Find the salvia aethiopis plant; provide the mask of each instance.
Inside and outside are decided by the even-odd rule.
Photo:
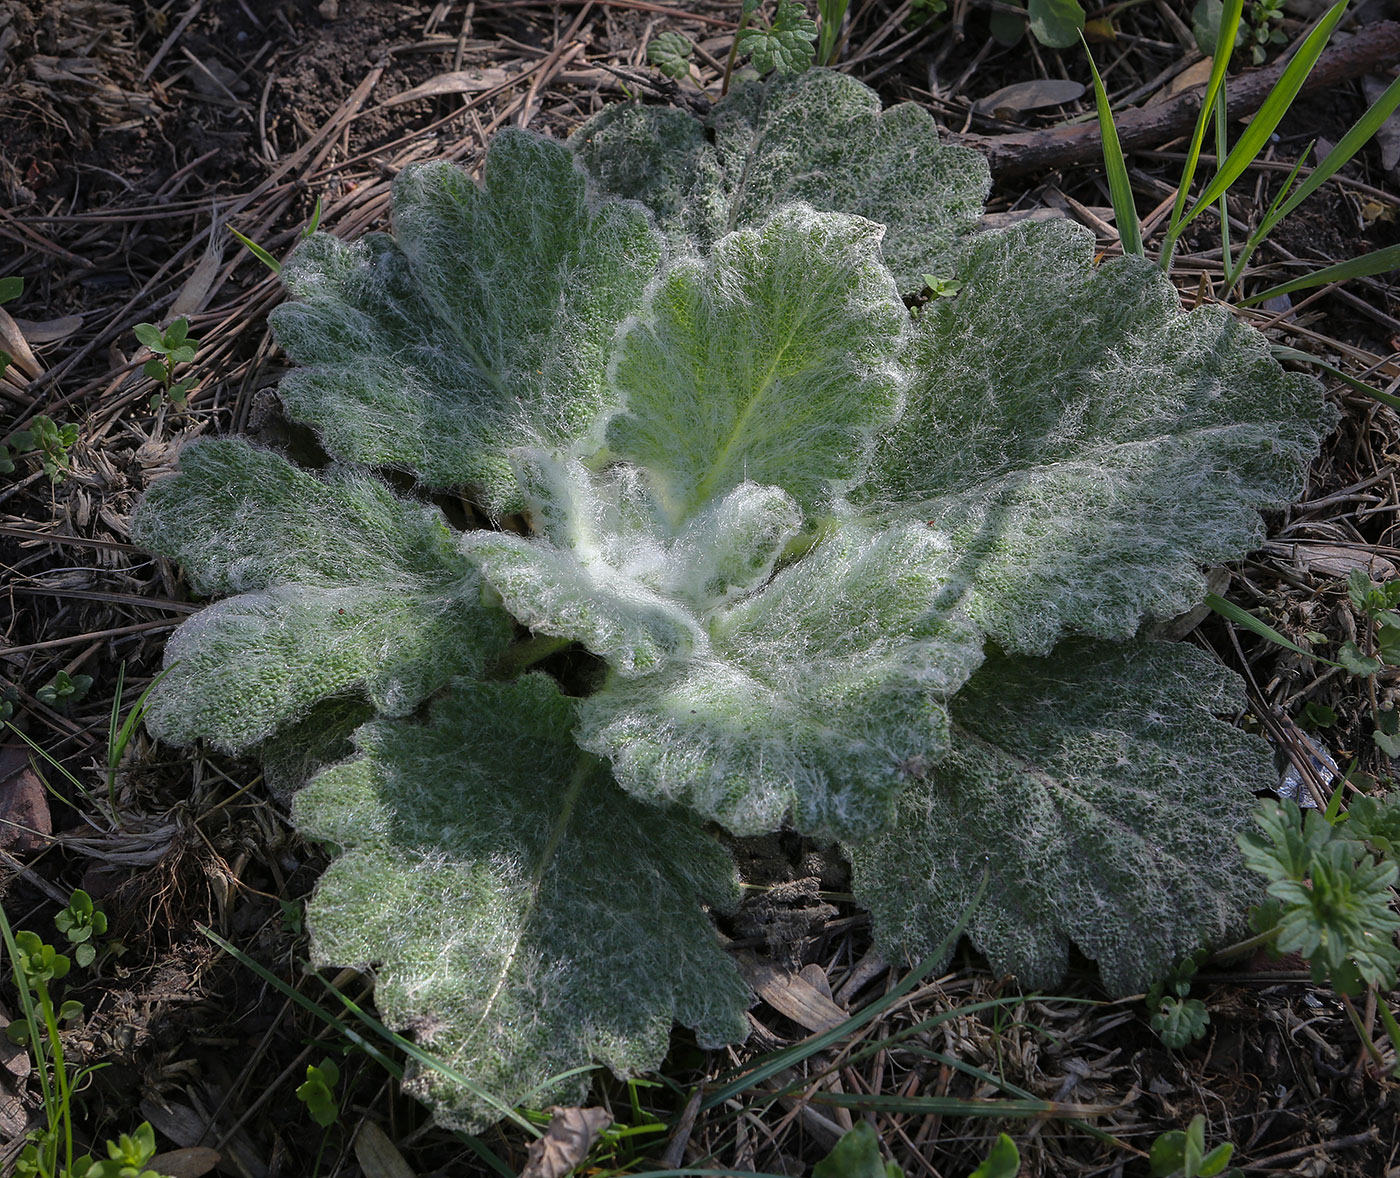
[[[676,1019],[708,1046],[741,1040],[749,996],[710,921],[737,901],[738,880],[719,828],[741,837],[788,829],[843,845],[884,954],[904,961],[937,945],[989,870],[968,936],[993,967],[1034,988],[1056,984],[1075,943],[1117,994],[1143,989],[1189,951],[1238,930],[1257,891],[1233,841],[1272,771],[1266,745],[1217,718],[1240,706],[1240,683],[1194,647],[1151,640],[1149,626],[1202,600],[1204,566],[1246,554],[1262,537],[1260,510],[1295,497],[1331,416],[1316,384],[1279,368],[1261,337],[1216,306],[1186,313],[1158,268],[1136,257],[1095,262],[1091,235],[1063,221],[976,232],[989,175],[975,153],[940,143],[932,119],[837,74],[818,71],[735,92],[702,123],[677,110],[622,105],[590,121],[567,144],[507,131],[490,144],[480,183],[445,163],[406,169],[395,186],[393,235],[305,240],[281,271],[291,298],[272,314],[279,343],[298,366],[280,387],[287,415],[313,428],[330,462],[313,470],[245,439],[200,441],[146,497],[133,526],[139,542],[181,562],[193,591],[217,599],[178,630],[147,715],[158,738],[263,756],[300,829],[335,855],[307,911],[316,962],[374,968],[381,1013],[449,1063],[458,1078],[420,1072],[416,1090],[448,1125],[480,1127],[509,1105],[574,1099],[590,1061],[627,1073],[656,1065]],[[927,273],[954,294],[908,310]]]

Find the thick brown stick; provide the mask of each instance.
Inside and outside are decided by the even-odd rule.
[[[951,136],[954,140],[979,149],[987,157],[994,178],[1009,177],[1046,169],[1101,161],[1101,140],[1096,122],[1081,125],[999,136]],[[1324,89],[1400,61],[1400,22],[1378,21],[1349,39],[1324,51],[1304,85],[1303,93]],[[1119,136],[1124,150],[1157,146],[1190,132],[1196,122],[1204,86],[1191,89],[1166,102],[1148,107],[1133,107],[1116,115]],[[1247,72],[1228,84],[1230,118],[1241,118],[1258,111],[1284,70],[1285,62],[1264,69]]]

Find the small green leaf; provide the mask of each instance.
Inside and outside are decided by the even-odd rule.
[[[1203,1036],[1209,1023],[1209,1014],[1203,1002],[1195,998],[1180,998],[1168,996],[1161,999],[1149,1020],[1149,1024],[1165,1046],[1171,1049],[1180,1049]]]
[[[295,1096],[307,1106],[309,1113],[315,1122],[323,1128],[329,1128],[339,1117],[341,1110],[333,1092],[339,1080],[339,1069],[333,1061],[327,1058],[318,1066],[309,1064],[306,1069],[306,1080],[295,1089]]]
[[[1337,654],[1337,660],[1346,671],[1353,675],[1362,676],[1370,676],[1380,672],[1382,665],[1379,659],[1364,654],[1353,640],[1347,640],[1340,645]]]
[[[142,322],[136,325],[133,330],[139,342],[152,351],[162,354],[166,351],[164,336],[159,327],[154,324]]]
[[[142,369],[144,375],[154,380],[163,381],[166,375],[166,368],[164,362],[157,358],[153,358],[145,362]]]
[[[1078,0],[1028,0],[1027,5],[1029,11],[1031,32],[1041,44],[1054,48],[1067,48],[1077,43],[1085,26],[1085,12]]]
[[[813,1166],[810,1178],[903,1178],[903,1171],[893,1162],[885,1163],[881,1156],[879,1138],[869,1121],[860,1121],[840,1138],[830,1152]]]
[[[14,300],[22,294],[24,286],[24,279],[20,276],[7,276],[0,279],[0,304]]]
[[[658,35],[648,46],[647,53],[648,61],[667,76],[677,79],[687,78],[690,73],[690,58],[695,48],[689,39],[676,32],[665,32]]]
[[[1021,1162],[1020,1156],[1014,1141],[1005,1133],[1000,1133],[986,1158],[967,1178],[1016,1178],[1020,1172]]]
[[[1318,703],[1314,701],[1308,701],[1299,715],[1299,721],[1301,725],[1312,730],[1332,728],[1337,724],[1337,715],[1334,709],[1327,705]]]

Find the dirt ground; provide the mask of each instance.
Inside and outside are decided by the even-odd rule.
[[[65,1039],[70,1060],[96,1066],[76,1098],[82,1130],[96,1144],[149,1120],[172,1173],[272,1176],[493,1173],[477,1146],[436,1128],[375,1061],[208,937],[206,927],[324,1009],[345,1013],[308,969],[299,907],[322,867],[250,765],[133,739],[117,772],[108,772],[108,724],[120,682],[123,715],[159,670],[164,638],[195,609],[176,569],[129,544],[127,523],[136,500],[193,436],[238,432],[286,438],[274,391],[285,366],[264,321],[281,296],[275,279],[227,230],[236,229],[281,258],[320,207],[320,226],[348,238],[385,225],[389,182],[410,161],[444,157],[474,168],[495,129],[518,125],[561,138],[599,107],[662,81],[644,62],[647,41],[672,28],[701,44],[693,95],[715,81],[739,5],[718,3],[303,0],[0,0],[0,277],[23,276],[23,295],[7,305],[25,347],[0,385],[0,438],[42,414],[80,427],[61,482],[25,459],[0,480],[0,677],[15,727],[0,738],[0,889],[10,923],[55,937],[53,917],[80,886],[109,913],[108,949],[68,987],[86,1008]],[[1233,1141],[1247,1173],[1400,1177],[1400,1084],[1367,1064],[1343,1006],[1293,961],[1206,968],[1195,989],[1212,1014],[1204,1041],[1168,1052],[1148,1028],[1142,1001],[1108,1003],[1082,960],[1059,995],[961,1015],[961,1006],[1017,992],[969,954],[877,1024],[886,1036],[943,1011],[938,1030],[848,1064],[861,1039],[827,1049],[825,1091],[864,1093],[883,1146],[908,1174],[963,1178],[1002,1130],[1018,1142],[1026,1175],[1145,1175],[1152,1139],[1204,1113],[1210,1142]],[[842,866],[795,840],[774,839],[749,855],[755,899],[725,931],[752,959],[754,1036],[743,1051],[703,1054],[679,1031],[662,1077],[638,1086],[602,1079],[595,1094],[623,1124],[660,1126],[617,1139],[589,1159],[592,1173],[660,1167],[805,1174],[852,1118],[846,1107],[752,1092],[685,1125],[686,1093],[818,1028],[783,994],[814,991],[852,1010],[898,982],[871,954],[867,920],[849,904]],[[1334,395],[1345,414],[1302,503],[1270,520],[1274,542],[1228,573],[1229,595],[1288,634],[1347,632],[1346,569],[1400,577],[1400,422],[1393,411],[1337,382]],[[1092,96],[1043,110],[978,102],[1013,82],[1088,77],[1082,53],[992,40],[985,6],[958,1],[933,21],[911,26],[909,3],[855,2],[842,66],[892,100],[923,101],[953,136],[1019,135],[1092,112]],[[1400,130],[1369,148],[1277,233],[1261,264],[1300,259],[1317,267],[1400,241]],[[1388,275],[1249,316],[1279,339],[1392,392],[1400,379],[1400,303]],[[1389,781],[1393,767],[1374,749],[1363,693],[1214,618],[1192,635],[1248,677],[1261,710],[1326,704],[1338,718],[1322,740],[1366,784]],[[1095,13],[1116,31],[1092,47],[1114,98],[1147,99],[1197,62],[1188,6],[1159,0]],[[1335,143],[1398,64],[1389,59],[1303,98],[1237,191],[1235,216],[1256,218],[1309,140]],[[1107,253],[1117,248],[1104,175],[1092,161],[1065,161],[995,178],[991,214],[1071,216],[1096,230]],[[187,411],[155,397],[132,328],[185,315],[200,346]],[[40,1108],[25,1052],[0,1044],[0,1171],[7,1174]],[[1003,1097],[1016,1090],[1059,1105],[1041,1116],[941,1117],[900,1108],[902,1097]],[[1219,225],[1203,217],[1175,269],[1186,301],[1212,297],[1220,270]],[[1171,135],[1130,157],[1140,210],[1169,198],[1185,144]],[[292,1094],[312,1062],[340,1060],[341,1116],[324,1134]],[[94,680],[83,700],[54,707],[35,694],[59,672]],[[512,1172],[524,1166],[527,1138],[503,1128],[481,1142]],[[1400,15],[1373,1],[1343,28],[1353,37]],[[357,1003],[372,1003],[370,980],[348,973],[324,980]],[[0,1023],[17,1013],[9,972],[0,989]]]

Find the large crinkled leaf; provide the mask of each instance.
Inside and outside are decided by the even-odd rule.
[[[773,831],[790,819],[799,831],[818,836],[863,837],[884,826],[912,765],[933,764],[947,748],[945,701],[981,661],[980,635],[952,609],[958,593],[946,580],[951,557],[938,535],[921,525],[908,525],[869,535],[849,527],[827,538],[802,560],[778,573],[762,591],[706,619],[711,644],[688,659],[641,678],[614,677],[580,705],[579,744],[611,759],[619,784],[641,798],[679,801],[741,835]]]
[[[147,724],[157,737],[181,745],[201,737],[228,751],[239,751],[268,738],[322,700],[348,693],[363,695],[381,713],[402,716],[456,675],[480,675],[511,639],[511,625],[505,613],[483,604],[481,576],[461,553],[437,509],[399,499],[377,479],[353,469],[333,469],[320,476],[300,470],[276,454],[231,439],[187,446],[178,475],[153,486],[133,521],[133,535],[144,545],[181,561],[196,591],[238,593],[197,613],[173,635],[165,650],[166,674],[148,700]]]
[[[390,1027],[412,1030],[421,1045],[471,1082],[476,1092],[427,1069],[415,1068],[409,1084],[446,1125],[478,1130],[501,1115],[482,1092],[505,1104],[579,1103],[589,1077],[552,1078],[597,1060],[624,1075],[655,1067],[666,1053],[673,1018],[693,1028],[703,1046],[744,1039],[748,991],[719,944],[701,902],[730,907],[738,900],[737,878],[725,851],[692,820],[676,811],[638,804],[615,787],[603,767],[569,741],[572,706],[544,676],[532,675],[508,684],[458,683],[425,723],[373,721],[357,733],[358,758],[323,772],[295,798],[294,819],[307,836],[331,842],[340,850],[308,906],[313,958],[319,963],[375,968],[378,1011]]]
[[[280,343],[300,367],[284,380],[280,394],[291,415],[315,426],[329,452],[352,461],[406,469],[431,486],[475,485],[495,511],[516,506],[506,449],[520,445],[571,446],[588,435],[608,401],[606,370],[614,330],[635,308],[661,257],[661,240],[642,209],[628,202],[588,198],[584,178],[566,147],[531,134],[512,131],[498,135],[489,150],[480,187],[455,165],[433,162],[404,170],[393,187],[395,239],[373,234],[350,246],[320,234],[303,243],[283,270],[283,280],[297,300],[277,308],[271,317]]]
[[[941,272],[949,245],[976,228],[991,181],[986,163],[975,150],[942,143],[929,113],[907,102],[882,112],[878,94],[849,76],[829,70],[812,70],[743,87],[718,103],[705,124],[670,108],[625,106],[609,107],[582,126],[569,142],[601,190],[644,202],[672,238],[706,247],[736,228],[757,224],[784,205],[799,200],[820,209],[859,215],[888,227],[883,251],[903,293],[920,289],[925,271]]]
[[[535,452],[518,454],[518,467],[537,535],[533,539],[502,532],[475,531],[460,540],[514,616],[533,631],[580,641],[625,675],[643,674],[708,648],[705,615],[757,587],[771,572],[787,541],[796,535],[802,516],[792,497],[777,488],[741,483],[675,528],[670,525],[651,488],[626,467],[615,467],[594,477],[580,463]]]
[[[1134,993],[1165,974],[1177,959],[1238,929],[1249,905],[1259,900],[1259,884],[1243,866],[1233,836],[1247,825],[1257,791],[1275,777],[1267,744],[1215,717],[1242,703],[1241,682],[1202,651],[1182,644],[1140,643],[1118,646],[1073,639],[1042,659],[993,654],[952,703],[952,753],[902,796],[892,831],[850,851],[857,899],[872,913],[877,941],[885,953],[919,959],[948,933],[978,888],[984,868],[990,871],[989,892],[971,920],[968,935],[997,971],[1015,973],[1025,988],[1052,987],[1064,976],[1069,942],[1099,963],[1106,986],[1116,994]]]
[[[1182,314],[1176,292],[1155,266],[1131,256],[1093,266],[1093,235],[1063,221],[982,234],[967,245],[958,297],[934,300],[920,314],[906,359],[913,375],[905,413],[879,442],[869,481],[852,494],[860,508],[879,519],[926,519],[953,538],[970,590],[968,612],[1005,647],[1044,654],[1067,629],[1108,638],[1129,638],[1145,615],[1170,616],[1194,606],[1205,593],[1201,566],[1241,556],[1263,539],[1259,508],[1286,503],[1300,491],[1307,465],[1334,416],[1315,381],[1281,370],[1262,337],[1216,306]]]
[[[606,429],[610,453],[644,470],[672,522],[677,525],[742,482],[781,486],[811,514],[828,510],[834,493],[855,475],[870,435],[897,413],[902,376],[895,364],[909,317],[879,256],[880,227],[857,217],[813,211],[800,205],[783,209],[761,226],[724,237],[707,259],[686,258],[671,267],[649,293],[644,309],[619,342],[611,376],[625,407]]]
[[[304,470],[277,453],[233,438],[195,441],[180,452],[178,475],[155,482],[142,500],[130,526],[133,541],[178,561],[195,592],[206,596],[247,592],[290,582],[329,588],[368,582],[385,588],[431,580],[456,580],[466,567],[456,555],[454,538],[438,510],[397,497],[381,479],[351,467],[334,467],[321,475]]]

